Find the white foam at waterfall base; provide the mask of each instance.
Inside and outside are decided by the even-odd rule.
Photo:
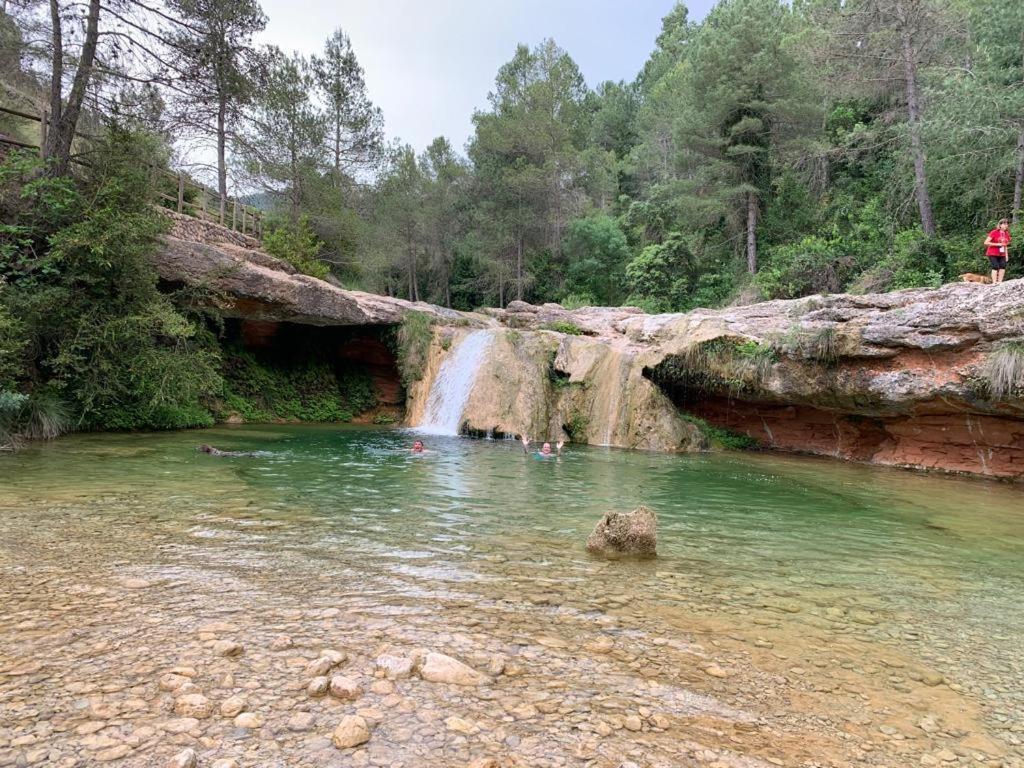
[[[481,365],[492,342],[492,337],[489,331],[479,330],[470,333],[462,339],[442,363],[429,393],[422,423],[416,428],[418,432],[440,435],[459,435],[463,413]]]

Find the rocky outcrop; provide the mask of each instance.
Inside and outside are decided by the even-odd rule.
[[[520,301],[476,314],[353,291],[304,275],[248,244],[215,241],[217,233],[203,232],[203,242],[167,236],[155,257],[156,268],[166,284],[196,287],[195,295],[227,316],[245,319],[250,336],[259,337],[260,323],[373,326],[398,324],[410,312],[424,312],[436,321],[433,341],[420,380],[409,387],[406,402],[408,423],[420,423],[431,386],[445,357],[470,328],[485,328],[494,336],[464,411],[464,430],[481,433],[528,434],[536,440],[567,436],[577,442],[652,450],[689,451],[708,446],[699,420],[745,435],[763,447],[821,454],[858,461],[1024,480],[1024,403],[1020,389],[991,387],[993,354],[1024,354],[1024,281],[991,286],[968,283],[871,295],[832,295],[681,314],[646,315],[636,308],[585,308],[569,311],[554,303],[536,307]]]
[[[592,553],[612,557],[630,556],[651,557],[656,555],[657,541],[657,521],[655,513],[649,508],[642,506],[628,513],[612,512],[606,513],[597,524],[587,540],[585,548]]]
[[[216,309],[224,316],[260,321],[287,322],[320,326],[383,325],[400,323],[406,314],[414,311],[426,313],[440,322],[482,325],[488,323],[486,318],[426,304],[343,289],[331,283],[301,274],[288,264],[259,250],[230,242],[210,243],[165,236],[154,255],[154,263],[160,278],[171,285],[182,285],[197,289],[196,300]]]
[[[1012,352],[1024,338],[1024,281],[1013,281],[994,286],[967,283],[873,295],[833,295],[679,314],[649,316],[632,309],[587,308],[574,311],[515,304],[491,316],[517,329],[570,328],[621,352],[680,409],[718,426],[749,436],[763,446],[881,464],[970,473],[1014,479],[1024,479],[1024,402],[1020,392],[994,393],[990,385],[990,357],[1001,349]]]
[[[463,431],[473,434],[508,435],[528,435],[537,442],[568,437],[575,442],[660,451],[690,451],[700,449],[705,441],[698,428],[683,415],[664,392],[643,375],[643,358],[637,351],[613,344],[606,339],[572,335],[549,330],[536,331],[494,328],[487,356],[480,366],[464,412]],[[407,420],[412,425],[421,424],[434,381],[447,354],[466,336],[467,329],[441,327],[436,333],[422,378],[408,389]]]

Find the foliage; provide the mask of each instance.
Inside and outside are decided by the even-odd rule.
[[[579,309],[590,306],[598,306],[597,302],[592,295],[584,293],[570,293],[561,299],[559,303],[564,309],[571,310]]]
[[[989,393],[993,399],[999,400],[1014,397],[1024,396],[1024,342],[1018,341],[1008,341],[1000,344],[989,356],[985,363],[984,374],[988,384]]]
[[[263,247],[269,253],[287,262],[304,274],[323,279],[330,273],[328,267],[317,259],[324,244],[311,228],[308,216],[299,217],[298,223],[280,222],[266,234],[263,241]]]
[[[624,298],[621,293],[624,274],[624,267],[630,256],[627,240],[615,219],[605,214],[596,214],[591,216],[571,222],[565,237],[562,249],[567,262],[565,289],[568,294],[594,297],[590,305],[605,306],[615,306]]]
[[[585,443],[587,440],[587,432],[589,428],[589,418],[581,409],[574,409],[571,413],[567,422],[563,424],[563,428],[569,437],[570,442],[581,442]]]
[[[396,356],[403,383],[408,386],[422,378],[429,354],[430,347],[433,336],[433,322],[430,316],[421,312],[407,312],[395,334]]]
[[[7,318],[1,338],[8,339],[13,327],[19,336],[23,367],[14,375],[38,407],[30,425],[39,433],[51,432],[51,425],[65,421],[54,404],[58,401],[74,427],[123,429],[188,426],[211,419],[201,404],[219,385],[218,354],[198,324],[181,314],[160,291],[148,254],[167,222],[150,208],[153,173],[145,161],[159,154],[152,138],[112,126],[96,154],[97,160],[81,180],[33,174],[31,161],[24,156],[9,158],[0,166],[0,209],[5,237],[0,256],[0,276],[7,282],[0,297]]]
[[[573,322],[564,320],[559,320],[542,324],[541,329],[549,330],[564,334],[576,336],[584,335],[585,331]]]
[[[759,447],[758,441],[750,436],[710,424],[705,420],[685,412],[680,412],[680,418],[694,425],[699,429],[707,444],[715,448],[730,450],[752,450]]]
[[[221,395],[221,417],[237,414],[248,422],[270,422],[280,420],[318,422],[346,422],[377,404],[369,374],[359,371],[337,372],[328,362],[311,353],[276,359],[256,354],[238,347],[226,349],[223,388]]]

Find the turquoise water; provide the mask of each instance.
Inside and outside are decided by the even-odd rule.
[[[0,622],[0,646],[21,640],[20,664],[45,651],[44,633],[26,645],[16,626],[28,622],[42,630],[61,589],[103,582],[118,596],[126,578],[139,580],[148,605],[173,623],[220,615],[217,597],[238,600],[230,621],[257,637],[272,620],[296,633],[320,624],[280,611],[341,609],[356,618],[339,638],[355,643],[355,633],[430,647],[441,639],[468,655],[477,647],[463,638],[478,634],[479,653],[551,653],[551,669],[526,668],[534,689],[560,679],[574,689],[638,696],[637,690],[618,691],[625,668],[700,694],[736,711],[726,719],[781,718],[774,726],[789,735],[762,743],[742,733],[726,745],[735,756],[771,757],[796,765],[803,748],[839,764],[914,760],[948,748],[969,762],[973,753],[1020,765],[1024,704],[1024,495],[1012,486],[764,454],[666,455],[570,446],[558,460],[528,457],[515,442],[429,437],[425,455],[410,455],[411,434],[389,429],[281,426],[232,428],[158,435],[84,435],[0,457],[0,564],[8,576],[10,616]],[[652,561],[600,561],[586,554],[581,544],[603,511],[650,505],[659,517],[659,557]],[[672,764],[674,744],[701,736],[709,750],[727,748],[681,720],[670,728],[645,730],[649,753]],[[583,639],[596,630],[630,647],[618,670],[598,671]],[[473,756],[484,736],[461,736],[426,753],[439,765]],[[561,739],[552,725],[552,747],[533,764],[573,764],[568,743],[591,733],[577,724]],[[383,732],[371,742],[399,761],[415,753]],[[226,449],[262,452],[254,457],[213,457],[195,452],[201,441]],[[700,674],[709,657],[731,670],[723,682]],[[9,695],[30,694],[33,684],[15,676],[0,686]],[[152,647],[175,642],[159,628],[148,642]],[[461,701],[430,693],[433,704],[450,707]],[[295,754],[313,756],[318,745],[304,742]],[[921,728],[921,717],[936,717],[938,730]],[[621,739],[622,760],[639,736]],[[191,615],[180,612],[183,596],[192,601]],[[617,730],[602,741],[617,749]],[[54,699],[55,712],[74,705]],[[543,641],[555,628],[562,640]]]

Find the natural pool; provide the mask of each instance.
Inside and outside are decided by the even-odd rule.
[[[409,456],[410,434],[382,428],[243,427],[170,434],[77,436],[0,458],[0,765],[161,766],[187,746],[197,750],[200,766],[460,766],[477,765],[666,766],[1024,765],[1024,495],[1011,486],[759,454],[672,456],[570,446],[561,461],[529,459],[515,443],[429,438],[430,455]],[[586,535],[603,512],[641,503],[659,512],[660,558],[645,562],[596,560],[582,550]],[[417,679],[383,680],[373,662],[382,653],[408,654],[418,647],[447,653],[489,676],[480,687],[449,686]],[[308,665],[327,647],[349,655],[336,671],[355,679],[364,692],[355,701],[308,695]],[[356,749],[338,750],[330,737],[341,718],[359,711],[371,727],[371,739]],[[207,702],[211,714],[185,710],[161,681],[174,667]],[[267,454],[248,458],[217,458],[195,452],[198,442]],[[218,710],[234,696],[253,717],[241,724]],[[214,642],[241,643],[241,656],[217,656]]]

